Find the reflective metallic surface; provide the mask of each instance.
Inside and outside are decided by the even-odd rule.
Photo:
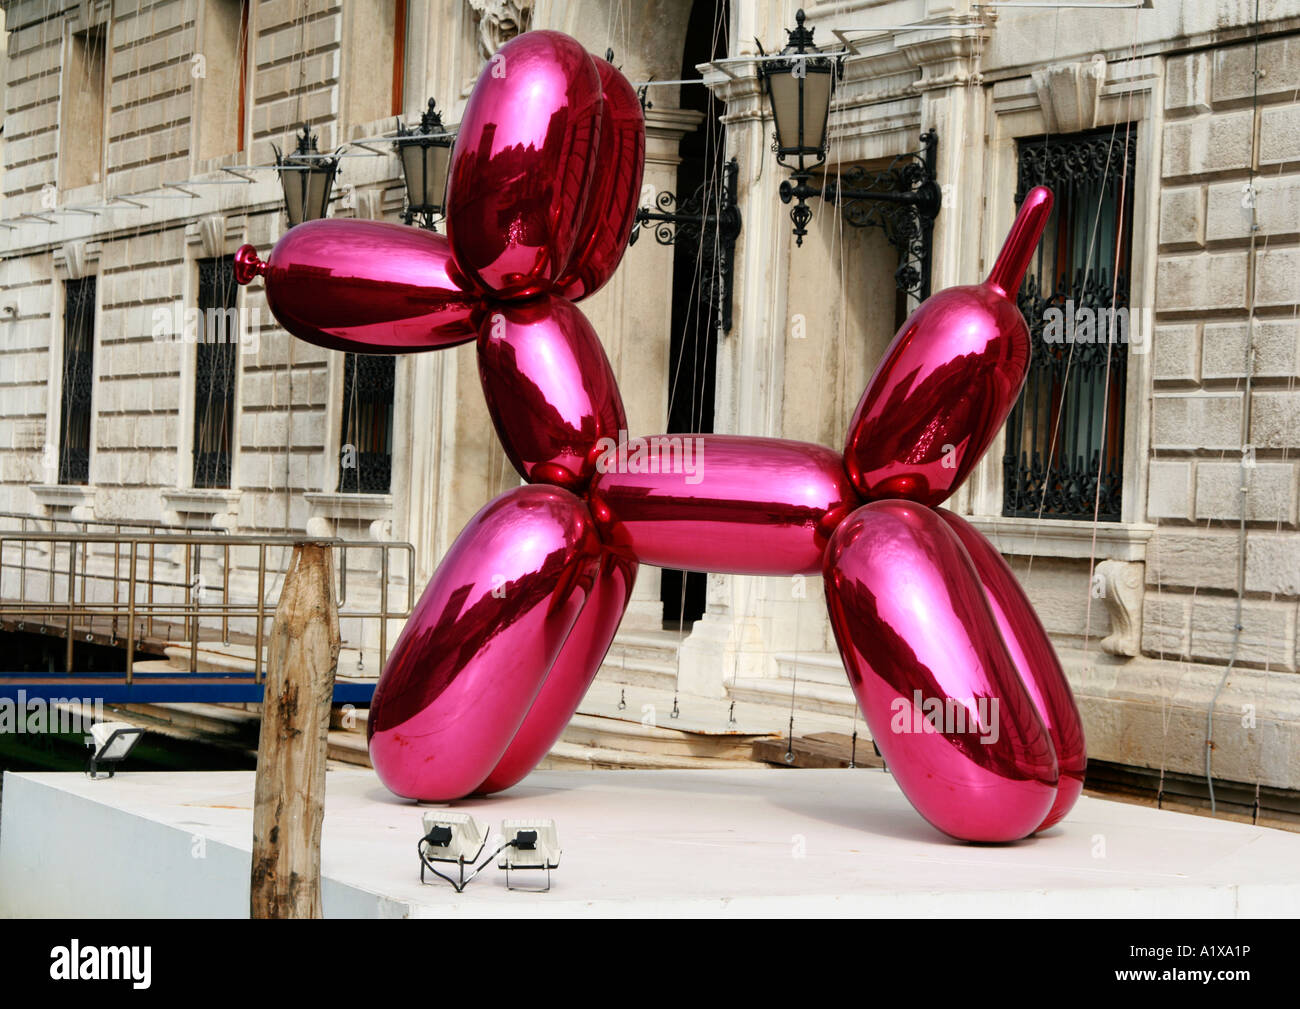
[[[880,752],[908,800],[932,825],[956,838],[974,841],[1011,841],[1037,831],[1054,805],[1059,770],[1049,734],[1028,694],[1001,637],[978,576],[958,536],[931,509],[909,502],[893,500],[868,503],[848,517],[833,534],[825,560],[825,580],[830,619],[850,681]]]
[[[1071,809],[1082,791],[1087,763],[1085,738],[1080,716],[1071,690],[1054,649],[1031,603],[1014,574],[1001,555],[983,535],[965,520],[943,508],[936,512],[958,536],[975,566],[1005,645],[1036,708],[1049,731],[1057,755],[1060,777],[1056,799],[1050,812],[1038,829],[1045,829],[1060,821]]]
[[[1021,388],[1030,356],[1026,328],[1013,300],[1052,203],[1050,192],[1033,189],[987,282],[927,299],[898,334],[858,405],[843,455],[822,446],[768,438],[675,434],[631,439],[612,369],[590,324],[572,303],[605,285],[624,253],[638,200],[645,158],[644,119],[635,92],[618,71],[561,33],[535,30],[504,44],[480,75],[462,118],[447,184],[447,237],[413,228],[361,220],[317,220],[289,230],[264,263],[246,246],[234,258],[240,284],[262,275],[276,320],[297,337],[336,350],[381,353],[427,350],[477,339],[479,370],[490,413],[508,456],[529,484],[500,495],[475,516],[443,559],[388,659],[372,702],[368,728],[372,763],[384,784],[397,795],[437,802],[508,788],[525,776],[556,742],[589,687],[620,624],[640,563],[718,573],[788,575],[824,572],[831,621],[855,693],[892,773],[914,806],[941,831],[976,842],[1016,840],[1060,819],[1077,797],[1084,766],[1083,735],[1060,665],[1016,581],[991,546],[961,520],[929,510],[963,481],[1000,427]]]
[[[582,611],[523,723],[496,767],[475,792],[494,792],[508,788],[522,779],[542,760],[561,736],[594,679],[621,621],[632,591],[638,565],[633,559],[608,550],[601,559],[599,574]]]
[[[581,611],[596,574],[601,547],[585,505],[560,487],[525,486],[508,491],[485,506],[467,525],[437,569],[389,657],[372,701],[368,726],[370,757],[382,782],[397,795],[441,802],[467,795],[481,784],[497,765],[533,703]]]
[[[457,280],[447,239],[438,234],[392,223],[347,219],[309,221],[289,230],[276,245],[264,265],[247,245],[236,254],[236,277],[243,284],[259,273],[264,276],[268,306],[278,322],[294,336],[319,346],[358,353],[399,353],[430,350],[464,343],[476,335],[483,302],[478,296],[465,293]]]
[[[469,100],[457,134],[447,195],[447,228],[458,266],[477,290],[509,298],[528,297],[548,290],[566,268],[581,236],[590,178],[602,169],[595,161],[599,147],[602,110],[601,80],[590,56],[573,38],[554,31],[530,31],[507,42],[484,67]]]
[[[674,434],[632,439],[599,462],[588,500],[605,541],[629,550],[640,562],[687,570],[721,573],[787,574],[820,572],[824,548],[833,529],[858,504],[837,453],[820,445],[785,440],[737,436]]]
[[[643,114],[636,93],[623,75],[609,63],[593,56],[592,60],[600,75],[604,99],[599,148],[579,239],[574,254],[557,283],[557,289],[566,297],[576,301],[588,296],[603,286],[613,274],[627,248],[641,190],[645,152],[645,130]]]
[[[601,438],[614,444],[627,423],[618,387],[600,341],[581,311],[565,299],[546,296],[518,304],[499,303],[483,321],[478,341],[479,371],[489,410],[507,456],[526,481],[560,485],[577,492],[584,490],[595,471]]]
[[[940,504],[965,480],[1003,425],[1027,378],[1030,353],[1028,329],[1013,299],[1051,210],[1052,194],[1041,186],[1029,192],[989,279],[982,285],[950,288],[928,298],[900,329],[868,384],[850,424],[844,459],[855,487],[865,498],[904,498],[932,506]]]

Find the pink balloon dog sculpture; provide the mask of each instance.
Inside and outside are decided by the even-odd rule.
[[[442,561],[388,659],[369,711],[370,754],[380,778],[397,795],[438,802],[505,789],[520,781],[554,745],[593,680],[619,625],[640,563],[714,572],[774,575],[823,573],[832,624],[851,683],[879,749],[906,796],[930,823],[954,837],[975,841],[1013,841],[1055,824],[1070,810],[1082,787],[1086,753],[1080,719],[1057,657],[1027,598],[998,552],[969,523],[938,507],[962,483],[997,433],[1024,384],[1030,357],[1028,330],[1013,300],[1052,206],[1049,190],[1030,191],[988,281],[942,291],[923,303],[899,332],[861,398],[842,455],[823,446],[768,438],[715,435],[653,439],[671,453],[693,445],[693,465],[620,465],[646,445],[628,441],[620,392],[598,337],[575,304],[610,278],[627,246],[643,176],[644,123],[636,95],[619,71],[561,33],[534,30],[508,42],[478,80],[459,129],[447,192],[447,236],[388,223],[327,219],[295,226],[262,263],[247,245],[236,256],[240,283],[264,274],[269,305],[282,326],[306,341],[351,352],[416,352],[476,340],[482,387],[504,450],[527,484],[496,497],[475,516]]]

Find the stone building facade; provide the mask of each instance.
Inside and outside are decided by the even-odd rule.
[[[779,49],[797,3],[707,0],[348,0],[159,0],[155,3],[4,1],[7,34],[0,231],[0,512],[137,518],[252,532],[303,530],[411,541],[421,582],[480,504],[517,482],[490,427],[471,347],[399,359],[394,366],[387,492],[340,491],[348,367],[343,355],[294,342],[272,324],[259,284],[239,291],[241,331],[228,434],[229,478],[195,486],[211,359],[185,333],[185,311],[204,299],[204,269],[249,241],[265,251],[286,227],[274,162],[303,122],[342,160],[332,215],[399,220],[404,197],[397,162],[382,137],[417,117],[431,95],[454,124],[481,65],[504,40],[526,27],[555,27],[614,57],[632,82],[704,79],[647,88],[647,192],[685,194],[688,157],[737,158],[743,228],[737,245],[732,328],[709,342],[709,430],[840,443],[853,408],[901,315],[892,280],[898,257],[879,230],[850,227],[836,207],[818,202],[803,246],[794,243],[751,40]],[[1300,566],[1295,450],[1300,439],[1300,2],[1254,2],[1049,7],[939,0],[826,0],[802,4],[822,46],[847,55],[832,116],[828,173],[887,166],[935,129],[943,194],[931,263],[933,288],[977,281],[1001,242],[1035,141],[1050,153],[1097,140],[1122,163],[1106,212],[1058,243],[1108,241],[1101,217],[1112,214],[1125,244],[1109,269],[1142,338],[1107,358],[1100,403],[1082,404],[1099,427],[1098,463],[1111,471],[1104,522],[1087,509],[1010,508],[1007,484],[1015,462],[1003,438],[953,501],[1012,559],[1075,682],[1096,760],[1192,775],[1204,773],[1207,715],[1213,709],[1216,777],[1279,788],[1300,788],[1300,678],[1296,677]],[[839,673],[817,581],[709,576],[701,617],[666,639],[682,692],[722,697],[742,687],[816,697]],[[584,305],[620,378],[633,434],[664,431],[680,345],[681,251],[641,237],[608,287]],[[93,302],[85,479],[70,479],[67,430],[69,366],[71,291]],[[643,570],[623,634],[654,638],[672,614],[656,570]]]

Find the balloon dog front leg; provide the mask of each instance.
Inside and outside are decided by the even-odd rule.
[[[506,751],[490,775],[475,791],[483,794],[510,788],[533,770],[560,738],[593,681],[618,629],[632,592],[638,566],[636,561],[621,552],[606,550],[601,558],[594,582],[581,613],[552,667],[541,690]]]
[[[390,655],[372,702],[368,726],[371,759],[382,781],[397,794],[422,800],[445,801],[471,794],[493,772],[528,713],[580,615],[597,577],[602,548],[585,503],[558,487],[523,486],[490,501],[468,524],[436,571]]]

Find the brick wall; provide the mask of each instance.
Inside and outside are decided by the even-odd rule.
[[[5,128],[4,215],[9,217],[39,209],[41,187],[55,182],[63,15],[57,6],[29,0],[9,8],[6,16],[8,64],[8,86],[6,90]]]
[[[1148,552],[1143,648],[1148,654],[1223,662],[1231,652],[1240,552],[1237,528],[1244,500],[1248,527],[1245,554],[1245,602],[1238,662],[1284,670],[1296,669],[1297,597],[1300,593],[1300,534],[1297,530],[1297,450],[1300,446],[1300,329],[1295,318],[1300,276],[1300,38],[1265,40],[1259,47],[1258,109],[1255,100],[1255,45],[1246,43],[1174,57],[1167,62],[1156,300],[1148,515],[1159,525]],[[1253,340],[1249,433],[1255,465],[1245,471],[1247,493],[1241,494],[1247,340]],[[1253,164],[1257,227],[1252,254],[1252,214],[1243,190],[1252,180]],[[1252,283],[1255,320],[1249,326]]]
[[[196,304],[197,221],[215,211],[234,223],[230,232],[267,250],[284,228],[278,188],[270,172],[245,194],[238,186],[197,187],[201,200],[163,199],[159,186],[192,178],[201,169],[191,148],[197,86],[193,60],[202,38],[204,0],[163,0],[114,7],[109,38],[106,196],[129,195],[145,207],[119,204],[68,236],[85,218],[55,214],[49,240],[0,261],[0,286],[17,313],[4,322],[4,352],[0,359],[0,510],[41,513],[27,487],[56,481],[47,446],[58,442],[59,431],[46,429],[51,343],[55,341],[62,287],[54,261],[68,238],[93,246],[99,293],[91,482],[97,518],[169,518],[159,490],[189,484],[183,447],[190,443],[192,387],[183,377],[193,349],[182,338],[155,339],[156,313]],[[239,354],[233,486],[242,492],[235,508],[242,531],[302,530],[308,517],[302,491],[320,489],[325,463],[328,352],[294,340],[273,324],[260,284],[243,291],[244,309],[261,325],[256,350]],[[340,3],[271,0],[253,4],[249,162],[269,163],[303,121],[312,121],[323,151],[335,146],[342,19]],[[2,217],[44,210],[42,188],[57,183],[61,51],[66,26],[82,6],[48,2],[15,3],[9,10]],[[348,175],[355,180],[390,188],[395,178],[367,179],[395,167],[380,160]]]

